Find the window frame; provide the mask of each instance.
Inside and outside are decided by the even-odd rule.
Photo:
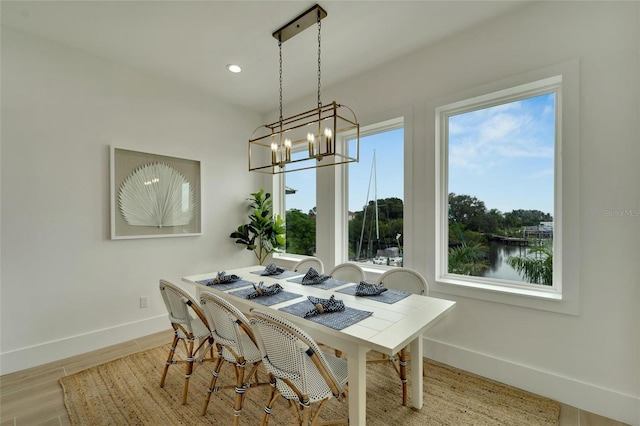
[[[360,127],[360,138],[398,129],[403,129],[403,223],[403,247],[407,247],[407,240],[404,238],[407,233],[407,225],[406,217],[408,213],[406,202],[407,186],[410,179],[407,179],[407,148],[409,144],[407,142],[407,116],[403,114],[393,117],[374,121]],[[348,215],[349,207],[349,169],[347,164],[340,176],[340,183],[341,193],[336,195],[336,203],[338,204],[341,215],[340,220],[342,224],[340,236],[340,253],[336,260],[341,263],[349,261],[348,256],[349,235],[348,231],[349,225],[349,219]],[[369,264],[358,262],[354,262],[367,271],[374,273],[381,273],[387,270],[397,268],[396,266]],[[346,133],[341,141],[345,145],[355,137],[355,132],[353,133]],[[363,147],[363,143],[360,140],[360,151]],[[403,255],[403,266],[407,266],[404,262],[404,252]]]
[[[561,185],[561,170],[556,159],[561,149],[561,132],[558,130],[562,128],[561,100],[562,76],[556,76],[542,80],[506,89],[436,108],[436,143],[440,144],[441,160],[440,167],[442,171],[438,177],[440,181],[439,203],[441,220],[439,224],[439,244],[437,253],[436,276],[439,281],[454,284],[503,287],[519,292],[529,292],[533,295],[552,298],[561,298],[562,291],[561,274],[561,229],[562,218],[557,213],[562,210],[557,206],[557,201],[561,202],[561,197],[554,197]],[[448,249],[449,227],[448,213],[449,177],[449,117],[481,110],[551,93],[555,94],[554,169],[554,196],[553,282],[552,286],[548,286],[473,276],[466,276],[448,272]],[[560,238],[556,238],[556,232]]]
[[[433,118],[435,180],[434,195],[434,234],[435,246],[433,262],[434,282],[431,287],[433,292],[466,297],[574,315],[579,313],[578,265],[579,261],[579,213],[579,60],[573,60],[509,78],[430,101],[428,106]],[[556,139],[554,159],[554,284],[552,288],[525,283],[519,285],[509,281],[449,274],[447,265],[448,239],[448,151],[448,143],[443,143],[443,133],[446,129],[446,119],[455,111],[459,112],[472,105],[485,107],[550,92],[556,85]],[[562,218],[575,218],[566,223]]]
[[[316,210],[317,214],[316,233],[317,256],[323,259],[325,268],[329,269],[338,264],[348,261],[348,164],[332,167],[316,168]],[[412,223],[412,203],[407,194],[413,194],[412,173],[412,108],[405,107],[394,109],[360,120],[360,137],[403,127],[404,172],[403,217],[403,247],[412,247],[412,233],[407,231]],[[274,209],[278,214],[285,215],[285,180],[282,175],[274,175],[272,181],[274,197]],[[372,278],[393,267],[384,265],[359,264]],[[274,253],[273,258],[282,263],[293,262],[305,256],[285,253]],[[355,132],[342,134],[336,141],[344,150],[349,140],[355,136]],[[411,258],[404,251],[404,266],[408,266]]]

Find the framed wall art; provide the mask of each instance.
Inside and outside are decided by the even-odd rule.
[[[199,161],[118,148],[111,146],[110,153],[111,195],[111,239],[123,239],[192,236],[201,235],[201,209],[200,166]]]

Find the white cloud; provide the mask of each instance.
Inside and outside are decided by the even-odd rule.
[[[449,159],[451,166],[464,168],[477,171],[520,158],[540,158],[553,159],[554,154],[553,141],[543,140],[540,136],[543,124],[518,101],[460,115],[450,118],[450,129],[454,129],[455,133],[450,132]]]

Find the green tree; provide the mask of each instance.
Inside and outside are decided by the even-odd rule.
[[[297,209],[291,209],[286,212],[286,250],[288,253],[309,255],[315,255],[316,234],[315,208],[306,214]]]
[[[553,281],[553,253],[547,248],[543,246],[533,246],[530,250],[527,256],[512,256],[507,259],[507,263],[511,266],[526,279],[529,283],[545,285],[551,286]]]
[[[504,226],[504,216],[498,209],[492,209],[486,212],[480,223],[480,231],[484,233],[491,234],[498,234],[503,230]]]
[[[543,212],[538,210],[527,210],[517,209],[505,214],[504,216],[507,226],[512,227],[533,226],[537,225],[541,222],[546,221],[552,221],[553,219],[552,215]]]
[[[484,202],[470,195],[457,195],[454,193],[449,193],[449,211],[450,221],[454,220],[461,225],[465,225],[466,229],[476,232],[481,232],[483,222],[486,212],[486,208]]]

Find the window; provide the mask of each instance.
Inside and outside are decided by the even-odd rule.
[[[362,263],[391,266],[403,266],[404,168],[404,136],[403,119],[399,118],[361,128],[359,163],[349,163],[346,186],[348,198],[348,229],[347,246],[348,260]],[[355,141],[349,140],[350,151],[354,149]]]
[[[560,98],[562,81],[560,76],[545,79],[436,108],[437,135],[441,156],[438,190],[439,212],[437,279],[454,284],[481,286],[494,290],[498,288],[536,293],[561,294],[558,236],[561,222],[556,204],[560,165],[557,161],[561,118]]]
[[[320,168],[293,172],[274,176],[275,205],[280,215],[286,215],[287,237],[286,253],[278,256],[287,258],[286,254],[300,255],[314,255],[323,259],[326,267],[347,261],[356,261],[368,264],[375,268],[384,268],[388,266],[404,266],[405,242],[403,226],[406,216],[404,200],[405,184],[405,117],[383,119],[371,125],[363,125],[360,129],[360,162],[342,166]],[[347,150],[353,151],[355,147],[354,134],[340,140]]]
[[[291,254],[296,254],[312,256],[316,254],[316,169],[309,169],[284,174],[284,209],[286,213],[285,221],[286,227],[286,245],[285,252]]]

